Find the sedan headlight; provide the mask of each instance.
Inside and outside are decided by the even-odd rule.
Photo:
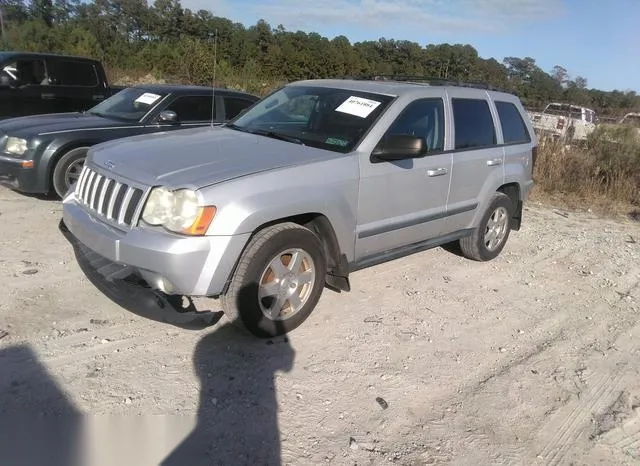
[[[18,156],[22,156],[27,151],[28,147],[28,143],[26,139],[19,138],[15,137],[9,137],[6,142],[4,152],[13,155]]]
[[[171,191],[163,187],[158,187],[152,189],[146,202],[142,216],[143,221],[151,225],[160,225],[173,232],[191,235],[201,235],[206,232],[216,212],[216,208],[212,206],[201,206],[196,193],[188,189],[183,189]]]

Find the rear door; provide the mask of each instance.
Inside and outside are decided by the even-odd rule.
[[[453,167],[450,192],[447,207],[448,231],[456,231],[469,228],[476,214],[495,189],[501,185],[504,179],[504,150],[498,143],[497,119],[487,93],[469,89],[460,88],[448,90],[453,117]]]
[[[59,113],[84,111],[92,107],[105,98],[106,92],[93,62],[84,60],[60,57],[51,57],[47,59],[49,77],[49,88],[47,92],[51,97],[53,102],[53,112]]]

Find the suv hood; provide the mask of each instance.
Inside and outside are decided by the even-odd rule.
[[[259,172],[333,158],[342,155],[331,151],[305,146],[230,129],[225,127],[207,127],[129,137],[104,143],[93,147],[89,152],[88,157],[89,162],[104,171],[109,171],[124,178],[150,186],[164,185],[174,188],[186,187],[199,188]]]
[[[35,115],[7,119],[0,121],[0,131],[1,131],[11,136],[28,138],[44,133],[54,133],[59,131],[78,130],[93,128],[106,128],[110,127],[127,125],[130,123],[108,119],[93,115],[76,112],[72,113],[66,113]]]

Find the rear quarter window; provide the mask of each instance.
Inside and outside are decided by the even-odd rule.
[[[474,149],[488,147],[492,146],[496,144],[496,134],[492,115],[487,101],[483,99],[452,98],[452,105],[454,121],[455,141],[455,150],[468,149]]]
[[[531,141],[531,138],[521,114],[513,103],[501,101],[495,101],[496,107],[499,117],[505,144],[527,143]]]

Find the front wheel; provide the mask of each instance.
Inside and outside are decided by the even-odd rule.
[[[294,223],[284,223],[265,228],[257,233],[250,241],[239,262],[227,291],[221,298],[223,310],[228,318],[254,335],[263,338],[273,337],[287,333],[301,325],[308,317],[314,309],[324,288],[327,265],[321,240],[310,230]]]
[[[73,149],[63,155],[57,162],[54,168],[52,179],[55,193],[62,199],[73,184],[78,181],[81,172],[87,155],[88,147],[82,147]]]
[[[460,240],[460,247],[464,256],[469,259],[480,261],[486,261],[491,260],[498,256],[504,247],[510,234],[514,206],[509,196],[501,192],[496,192],[480,222],[479,226],[475,229],[471,235]]]

